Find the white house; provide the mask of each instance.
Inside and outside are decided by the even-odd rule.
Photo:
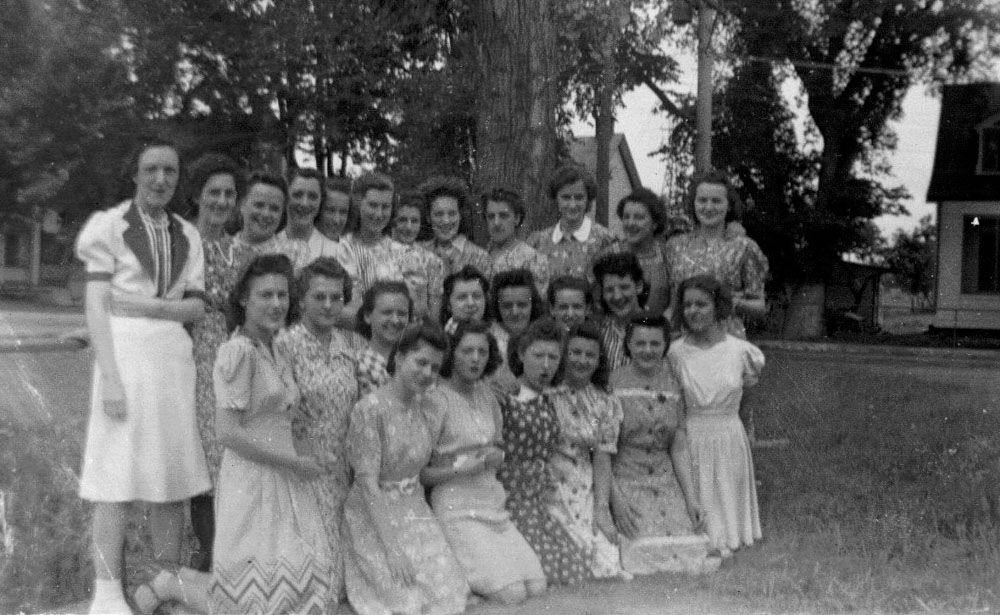
[[[944,86],[934,165],[926,201],[937,203],[938,242],[936,312],[932,327],[944,329],[1000,329],[1000,82]]]
[[[620,235],[621,225],[616,214],[616,208],[619,201],[634,190],[642,186],[641,181],[624,134],[615,133],[610,144],[610,170],[608,211],[591,212],[596,221],[606,226],[614,233]],[[595,136],[586,136],[573,139],[569,144],[569,154],[574,161],[587,169],[596,178],[596,166],[597,150]]]

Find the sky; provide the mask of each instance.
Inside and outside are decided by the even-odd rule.
[[[884,216],[874,219],[885,237],[890,237],[899,228],[909,230],[916,227],[921,216],[935,213],[935,205],[925,200],[933,163],[935,142],[940,110],[940,100],[927,94],[923,86],[917,86],[908,91],[903,103],[903,117],[892,124],[898,135],[898,147],[890,157],[893,169],[893,177],[886,178],[887,186],[904,185],[912,197],[905,204],[910,216]],[[624,133],[643,184],[657,192],[662,191],[665,163],[659,156],[649,157],[649,153],[655,151],[666,141],[668,127],[665,115],[652,113],[658,104],[656,97],[644,87],[624,95],[624,106],[618,110],[615,131]],[[694,70],[686,70],[681,80],[680,87],[695,90]],[[594,133],[593,126],[577,122],[572,128],[576,136],[590,135]]]

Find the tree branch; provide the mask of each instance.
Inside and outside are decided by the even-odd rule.
[[[683,110],[673,101],[669,98],[667,94],[648,77],[644,77],[642,83],[647,86],[658,99],[665,110],[669,113],[687,123],[692,122],[694,118],[691,113]]]

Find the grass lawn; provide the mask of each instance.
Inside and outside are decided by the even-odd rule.
[[[886,356],[872,357],[771,350],[763,382],[751,394],[760,438],[789,438],[788,446],[755,450],[765,541],[736,555],[719,572],[695,580],[666,574],[661,581],[578,589],[579,596],[621,595],[640,604],[656,604],[656,592],[670,593],[692,605],[711,600],[740,606],[742,612],[972,613],[1000,609],[1000,470],[1000,384],[994,364]],[[0,504],[6,505],[0,523],[6,557],[0,563],[0,612],[36,611],[85,599],[91,575],[86,554],[87,510],[74,495],[83,431],[88,369],[86,352],[41,355],[0,355],[0,400],[20,398],[45,410],[28,414],[8,400],[0,404]],[[530,604],[515,612],[530,612]]]

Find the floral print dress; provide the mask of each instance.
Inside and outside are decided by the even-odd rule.
[[[437,412],[425,396],[418,396],[411,408],[405,408],[397,401],[377,392],[363,398],[353,409],[348,436],[348,457],[356,478],[345,504],[343,534],[346,543],[345,574],[348,599],[358,615],[387,615],[391,613],[418,613],[430,615],[460,613],[464,611],[469,588],[462,570],[447,542],[441,526],[425,500],[418,473],[430,460],[432,448],[428,418]],[[396,545],[411,565],[416,577],[414,585],[404,586],[394,579],[389,568],[384,544],[369,509],[367,486],[372,478],[377,484],[385,509],[379,512],[389,519],[388,530],[392,535],[384,538]]]
[[[548,466],[555,489],[555,497],[549,506],[550,512],[566,529],[587,556],[590,568],[595,577],[602,578],[620,576],[627,576],[620,563],[619,549],[600,531],[594,528],[594,479],[592,457],[597,452],[613,455],[617,450],[617,443],[622,416],[622,408],[618,399],[589,384],[581,389],[572,389],[566,386],[557,387],[550,394],[559,423],[560,435],[558,447]]]
[[[559,443],[559,422],[551,402],[546,395],[539,395],[523,387],[517,396],[505,395],[501,399],[505,461],[497,474],[508,495],[506,506],[516,526],[540,559],[545,576],[550,584],[576,584],[591,576],[586,555],[573,538],[550,512],[549,504],[554,494],[554,487],[547,466]]]
[[[279,334],[274,343],[289,360],[301,395],[301,402],[292,419],[293,433],[297,439],[309,446],[325,471],[324,475],[314,482],[319,500],[334,566],[331,586],[336,598],[343,589],[343,545],[340,532],[344,501],[349,487],[349,471],[344,451],[350,412],[358,397],[358,385],[355,373],[354,354],[341,334],[333,330],[329,344],[324,343],[299,322]]]
[[[371,348],[369,345],[357,352],[357,378],[360,395],[365,396],[388,382],[390,377],[387,371],[387,358]]]

